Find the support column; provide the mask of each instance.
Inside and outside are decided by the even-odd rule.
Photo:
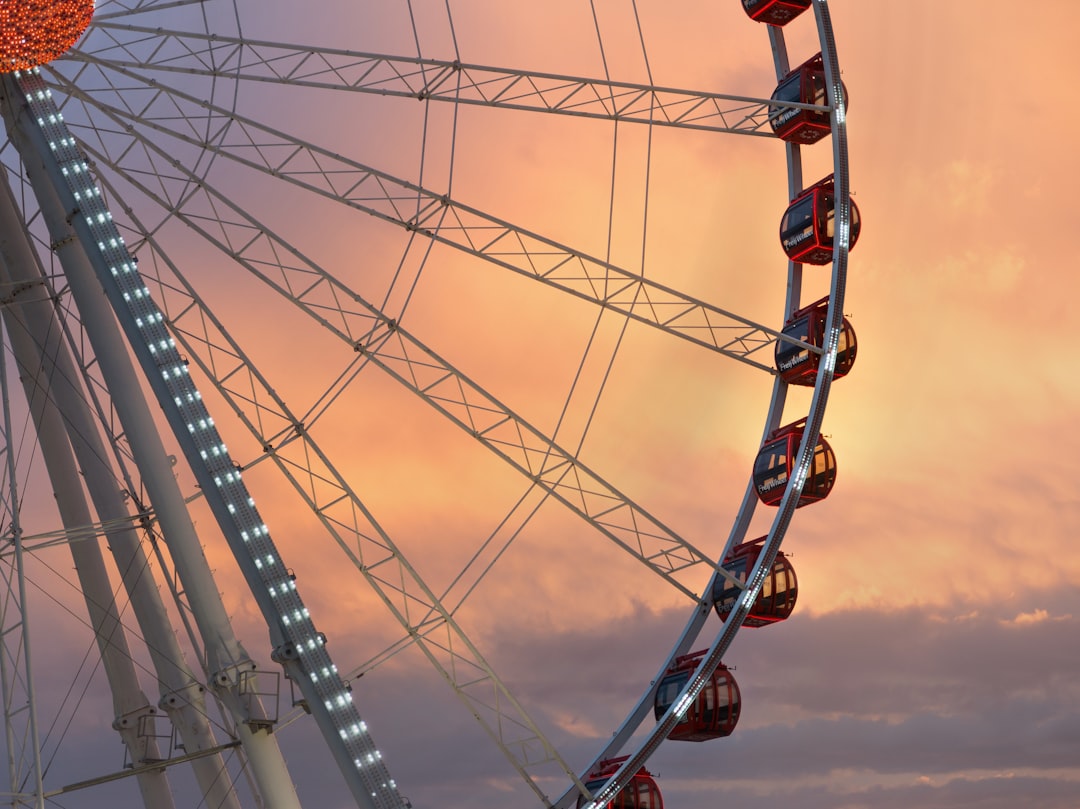
[[[26,130],[34,124],[22,117],[26,112],[22,95],[12,76],[4,76],[0,98],[7,118],[8,131],[20,151],[57,256],[61,262],[102,373],[107,384],[183,586],[205,647],[210,676],[209,683],[233,717],[250,767],[267,809],[300,809],[299,801],[275,737],[269,732],[267,718],[257,698],[246,690],[250,684],[241,674],[257,669],[234,633],[174,475],[173,470],[112,311],[91,262],[60,201],[42,156]]]

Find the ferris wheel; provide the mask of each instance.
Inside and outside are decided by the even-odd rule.
[[[443,2],[320,3],[317,12],[231,0],[0,0],[0,104],[5,124],[0,222],[3,571],[0,660],[12,805],[48,806],[113,787],[139,793],[146,806],[293,807],[325,800],[304,778],[316,736],[339,790],[365,809],[434,803],[414,782],[433,767],[417,759],[426,747],[470,759],[474,733],[509,776],[464,776],[505,804],[662,809],[661,784],[645,766],[657,753],[731,734],[741,709],[738,687],[723,661],[738,629],[783,621],[797,593],[793,566],[780,549],[796,509],[826,497],[836,478],[835,454],[820,432],[832,382],[851,370],[857,343],[843,310],[848,255],[861,226],[849,189],[844,91],[827,0],[740,0],[709,14],[761,69],[728,68],[671,41],[709,36],[708,27],[639,2],[618,10],[568,1],[514,14]],[[579,645],[564,659],[525,640],[570,621]],[[762,154],[776,165],[773,190],[739,173]],[[92,775],[63,763],[96,757],[108,737],[113,764]],[[625,618],[636,609],[680,618],[648,633]],[[742,463],[716,462],[711,441],[742,448]],[[443,696],[456,698],[462,721],[444,717]],[[732,526],[717,530],[717,502]]]

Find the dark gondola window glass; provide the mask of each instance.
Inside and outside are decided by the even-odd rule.
[[[675,673],[664,677],[658,689],[654,708],[655,718],[659,720],[677,698],[688,681],[690,676],[690,671]]]
[[[789,253],[797,251],[799,247],[805,243],[812,243],[814,236],[814,194],[809,194],[787,209],[781,224],[781,239],[783,247]]]
[[[833,193],[827,192],[822,194],[818,209],[819,243],[823,246],[832,247],[835,234],[835,198]]]
[[[638,799],[636,807],[627,807],[627,809],[660,809],[659,793],[654,784],[642,781],[637,786]],[[630,790],[623,790],[627,792]]]
[[[824,72],[816,70],[809,72],[809,80],[811,92],[808,94],[807,101],[816,105],[825,106],[827,103],[827,87]]]
[[[717,601],[717,609],[726,613],[732,610],[742,590],[724,578],[721,592],[721,596]],[[744,584],[747,580],[749,559],[746,555],[723,564],[724,569],[736,577],[738,581]]]
[[[754,468],[754,479],[757,492],[762,496],[773,494],[787,484],[789,472],[788,465],[788,457],[789,449],[787,436],[765,446],[760,452],[756,460]]]
[[[811,360],[811,353],[808,348],[782,340],[777,343],[775,358],[777,370],[783,374],[792,372],[797,368]],[[784,335],[807,345],[813,344],[811,332],[811,315],[804,315],[783,329]]]
[[[801,77],[800,73],[795,73],[780,84],[772,95],[772,99],[784,103],[798,103],[802,101],[801,82]],[[794,118],[802,114],[802,110],[798,108],[777,106],[769,108],[770,123],[774,131],[782,130],[785,125]]]

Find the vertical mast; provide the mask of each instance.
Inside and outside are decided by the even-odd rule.
[[[83,491],[84,483],[104,530],[146,644],[161,691],[160,707],[169,715],[187,754],[204,753],[218,746],[206,712],[205,690],[188,667],[123,499],[101,437],[79,382],[80,376],[53,303],[54,292],[29,241],[9,186],[0,182],[0,282],[13,287],[11,302],[3,312],[42,448],[66,528],[91,523]],[[207,805],[221,809],[239,809],[239,803],[219,754],[199,757],[191,763]],[[95,554],[98,558],[75,563],[91,614],[113,599],[97,543],[85,542],[71,545],[74,556]],[[117,709],[117,723],[122,733],[138,734],[139,717],[153,713],[136,685],[122,685],[109,676]],[[132,763],[159,758],[156,750],[131,751]],[[145,801],[151,807],[171,806],[171,798],[164,796]],[[138,710],[126,705],[133,690],[143,698]],[[100,582],[86,580],[92,567],[101,567]],[[127,660],[131,673],[126,679],[135,682],[134,666]],[[119,634],[118,619],[109,620]]]
[[[75,193],[67,184],[65,173],[73,170],[58,163],[53,151],[62,144],[75,151],[74,142],[37,74],[21,74],[37,82],[33,89],[20,89],[16,74],[5,74],[0,96],[10,136],[21,154],[57,255],[62,265],[101,370],[105,378],[169,548],[184,585],[205,647],[210,671],[209,684],[232,716],[252,773],[267,809],[299,809],[300,803],[252,679],[256,666],[235,636],[156,427],[107,299],[101,295],[102,282],[95,277],[92,256],[100,254],[103,243],[89,234],[79,237],[72,224],[84,220],[67,214],[88,203],[87,196],[94,195],[103,221],[110,221],[84,162],[73,169],[83,186]],[[54,128],[47,137],[40,127],[44,123]],[[27,106],[33,98],[41,108],[31,111]],[[107,239],[116,244],[116,235]]]
[[[134,449],[137,440],[161,446],[149,409],[131,404],[142,399],[139,384],[130,370],[125,377],[115,366],[126,363],[126,348],[116,334],[114,312],[233,552],[269,628],[274,658],[301,690],[359,806],[386,809],[405,805],[325,647],[325,637],[316,630],[279,554],[165,326],[163,315],[154,303],[105,206],[90,171],[37,72],[12,74],[4,80],[14,120],[9,124],[29,174],[97,356]],[[215,682],[227,704],[240,718],[240,730],[260,727],[251,693],[245,693],[243,673],[252,665],[229,630],[228,657],[214,660]],[[197,553],[204,571],[206,566],[196,537],[188,547],[165,535],[194,607],[206,598],[220,605],[212,579],[188,581],[187,555]],[[136,458],[159,516],[165,515],[154,495],[154,465]],[[195,615],[205,638],[213,640],[207,629],[222,630],[218,625],[202,626],[211,615]],[[159,471],[176,487],[168,468]],[[205,584],[213,593],[192,592]],[[113,311],[106,310],[103,288]],[[252,766],[259,769],[254,755],[249,751]]]
[[[0,651],[3,659],[2,674],[2,694],[8,738],[9,767],[12,790],[24,783],[18,770],[10,719],[14,712],[27,712],[31,761],[28,779],[31,783],[34,809],[44,809],[41,751],[32,674],[29,621],[26,608],[26,588],[22,534],[19,513],[19,497],[14,449],[7,435],[5,473],[7,479],[8,515],[13,553],[12,565],[17,585],[13,588],[8,580],[8,592],[0,595],[0,630],[3,634]],[[2,423],[10,424],[10,414],[6,362],[6,351],[0,331],[0,394],[2,398]],[[26,706],[14,706],[14,678],[20,670]],[[17,610],[17,627],[8,623],[10,608],[14,599]],[[13,796],[13,801],[19,800],[19,796]]]

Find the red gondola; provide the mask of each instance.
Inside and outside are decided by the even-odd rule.
[[[813,110],[791,107],[770,107],[770,125],[777,137],[785,141],[807,145],[815,143],[831,133],[831,113],[827,110]],[[791,71],[779,84],[771,96],[772,100],[784,103],[800,103],[828,106],[827,88],[822,54],[819,53],[803,64]]]
[[[734,677],[725,665],[720,664],[691,705],[687,709],[683,719],[669,733],[668,739],[698,742],[730,735],[738,722],[741,704],[740,692]],[[678,657],[658,686],[654,702],[654,711],[657,721],[663,716],[685,686],[708,650],[703,650]]]
[[[784,251],[792,261],[805,264],[822,265],[830,263],[833,257],[835,218],[835,196],[833,175],[830,175],[807,189],[792,201],[783,217],[780,227],[780,238]],[[849,250],[856,244],[860,231],[860,219],[857,206],[851,201]]]
[[[810,350],[805,346],[824,347],[825,323],[829,301],[827,296],[795,312],[781,332],[784,336],[800,341],[801,345],[777,339],[775,350],[775,365],[783,380],[791,385],[811,386],[815,384],[821,355]],[[834,378],[840,378],[849,372],[855,360],[857,347],[856,336],[848,319],[843,317],[839,339]]]
[[[742,0],[742,4],[747,14],[756,21],[782,27],[810,7],[812,0]]]
[[[663,801],[659,790],[652,776],[646,769],[642,768],[633,776],[632,780],[600,809],[663,809]],[[586,788],[595,795],[628,757],[624,756],[601,761],[593,771],[589,773],[585,782]],[[587,803],[585,797],[579,797],[577,803],[579,809]]]
[[[792,613],[797,599],[798,585],[794,568],[788,557],[781,552],[775,558],[772,568],[764,580],[763,585],[744,622],[743,626],[757,628],[784,620]],[[741,581],[745,583],[759,556],[766,537],[761,537],[735,547],[726,558],[722,567]],[[733,609],[742,590],[724,578],[718,576],[712,594],[715,609],[721,620],[726,620]]]
[[[805,430],[805,418],[778,429],[771,434],[760,450],[754,465],[753,474],[755,489],[761,501],[766,505],[775,506],[780,503],[795,465],[795,458]],[[836,475],[835,455],[825,439],[820,434],[797,507],[824,499],[832,489]]]

